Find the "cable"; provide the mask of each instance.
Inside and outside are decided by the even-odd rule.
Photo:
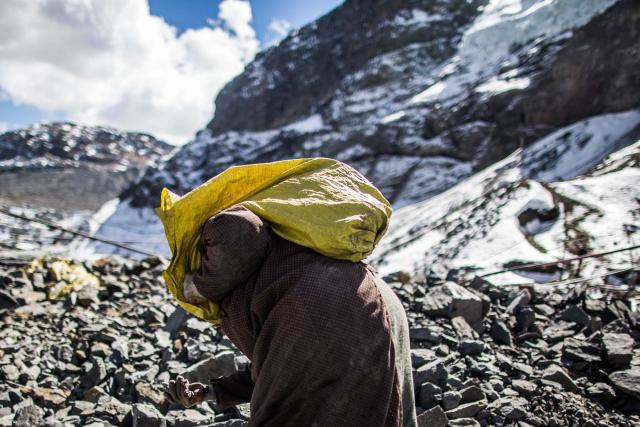
[[[96,241],[133,252],[148,256],[158,256],[158,255],[139,249],[127,246],[118,242],[103,238],[90,235],[86,233],[65,228],[46,220],[31,218],[19,214],[13,213],[6,209],[0,207],[0,213],[24,220],[37,223],[43,224],[49,227],[73,234],[87,239]]]
[[[505,269],[489,273],[479,276],[483,278],[486,277],[504,273],[518,270],[529,269],[535,267],[545,267],[554,266],[558,264],[568,263],[569,262],[589,258],[600,257],[611,254],[634,249],[640,248],[640,245],[637,245],[604,252],[585,255],[572,258],[558,260],[556,261],[544,263],[536,263],[526,264],[519,266]]]
[[[599,275],[589,277],[585,278],[569,279],[561,281],[556,281],[544,283],[534,283],[504,284],[499,285],[501,286],[529,286],[533,285],[542,286],[549,286],[568,285],[587,281],[610,276],[622,273],[633,270],[640,267],[640,265],[632,265],[631,267]]]

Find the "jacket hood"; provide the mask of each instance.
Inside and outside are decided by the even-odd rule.
[[[209,219],[204,226],[201,235],[201,254],[203,259],[200,267],[194,274],[193,281],[199,293],[211,301],[218,302],[240,285],[245,283],[259,271],[269,251],[272,240],[268,224],[243,206],[235,205],[217,214]]]

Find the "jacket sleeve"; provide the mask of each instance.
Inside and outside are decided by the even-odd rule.
[[[215,393],[216,401],[221,410],[225,410],[238,404],[250,402],[254,386],[249,367],[236,372],[232,375],[211,380],[211,384]]]

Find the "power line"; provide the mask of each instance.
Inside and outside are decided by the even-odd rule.
[[[61,226],[49,221],[41,219],[31,218],[9,211],[8,209],[0,208],[0,213],[20,219],[45,225],[49,227],[91,240],[97,241],[109,245],[147,256],[158,256],[158,255],[139,249],[131,247],[115,241],[99,237],[93,236],[83,232],[69,229]]]
[[[499,286],[522,286],[539,285],[548,286],[569,285],[588,281],[592,280],[622,273],[633,270],[640,267],[640,265],[631,265],[633,266],[623,269],[617,270],[607,273],[588,277],[584,278],[577,278],[558,281],[549,282],[545,283],[524,283],[502,284]]]
[[[489,273],[479,276],[483,278],[486,277],[504,273],[514,271],[533,268],[536,267],[548,267],[566,263],[573,261],[580,260],[588,258],[600,257],[611,254],[635,249],[640,248],[640,245],[632,246],[618,249],[605,252],[590,254],[567,259],[563,259],[551,262],[543,263],[536,263],[526,264],[501,270]]]

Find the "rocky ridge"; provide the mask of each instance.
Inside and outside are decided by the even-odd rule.
[[[637,45],[640,11],[634,0],[526,2],[516,5],[508,1],[377,1],[373,2],[348,1],[321,19],[292,33],[278,45],[260,53],[241,75],[228,84],[216,99],[216,117],[168,162],[148,173],[140,185],[130,191],[128,202],[135,207],[154,207],[157,203],[157,195],[164,185],[180,195],[234,164],[271,161],[287,158],[321,156],[337,158],[354,166],[380,187],[397,208],[428,199],[483,168],[561,128],[593,116],[631,110],[640,105]]]
[[[411,328],[412,360],[417,409],[420,426],[547,426],[631,426],[640,422],[640,336],[637,313],[630,309],[628,296],[594,279],[563,287],[526,286],[512,287],[496,286],[481,278],[448,280],[433,276],[416,281],[406,274],[386,278],[404,305]],[[225,413],[208,403],[186,410],[180,406],[166,407],[162,402],[162,389],[170,378],[179,374],[201,379],[230,373],[248,362],[218,330],[178,309],[161,282],[162,260],[155,258],[136,261],[122,258],[104,258],[89,264],[72,264],[51,259],[25,265],[25,261],[1,262],[0,314],[5,325],[0,332],[0,425],[13,426],[73,425],[110,426],[243,426],[249,414],[246,405]],[[65,283],[64,265],[84,279]]]

